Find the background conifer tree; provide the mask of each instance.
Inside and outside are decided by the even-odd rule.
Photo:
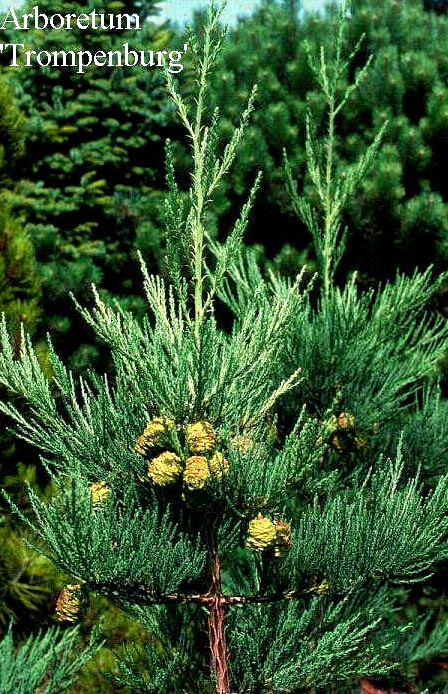
[[[377,456],[370,472],[361,464],[344,475],[325,463],[334,418],[321,419],[305,399],[297,407],[294,392],[304,386],[296,341],[313,339],[313,309],[304,279],[264,281],[250,255],[244,254],[241,241],[258,179],[222,247],[209,241],[206,224],[214,195],[234,161],[253,106],[253,93],[227,145],[219,140],[219,113],[209,105],[208,79],[224,39],[218,27],[219,15],[211,6],[201,42],[189,36],[197,87],[191,103],[181,97],[173,78],[167,75],[169,95],[189,138],[193,163],[190,189],[186,197],[177,185],[171,147],[167,147],[169,193],[166,201],[168,278],[150,274],[142,262],[148,313],[141,326],[124,308],[105,302],[96,291],[94,308],[80,308],[81,314],[111,348],[113,371],[76,378],[49,345],[53,377],[51,385],[40,367],[29,338],[22,334],[20,357],[15,356],[3,323],[0,382],[24,401],[26,410],[4,401],[0,408],[14,420],[19,435],[40,448],[58,493],[45,502],[29,489],[35,520],[23,519],[42,542],[43,551],[72,579],[60,595],[57,613],[71,622],[80,617],[85,593],[95,591],[120,604],[156,636],[163,648],[148,648],[145,662],[129,651],[122,661],[122,681],[137,691],[167,693],[177,690],[228,694],[232,691],[290,693],[336,685],[352,687],[357,677],[387,674],[400,666],[400,653],[412,646],[416,658],[418,638],[406,636],[411,625],[391,620],[391,613],[400,606],[395,584],[423,580],[446,555],[448,475],[438,475],[430,492],[422,488],[418,474],[402,475],[408,455],[402,443],[391,459]],[[312,221],[323,290],[318,312],[327,311],[329,330],[337,336],[338,322],[332,319],[330,308],[344,317],[347,304],[358,313],[366,302],[355,296],[353,286],[339,292],[332,283],[340,253],[340,194],[352,191],[374,153],[370,150],[356,166],[348,183],[332,179],[331,127],[326,148],[319,148],[308,128],[308,159],[318,195],[322,166],[330,173],[328,207]],[[334,64],[323,53],[316,67],[333,115],[352,89],[338,91],[338,80],[346,65],[341,32]],[[432,364],[448,330],[440,320],[424,330],[422,378]],[[415,354],[416,299],[401,336],[405,354]],[[236,314],[228,333],[217,326],[215,303],[219,295]],[[388,388],[398,404],[402,388],[410,396],[417,390],[403,370]],[[387,289],[406,305],[415,288],[410,280]],[[354,429],[354,414],[337,411],[336,426],[346,434]],[[387,293],[377,299],[380,322],[389,318]],[[432,630],[432,650],[446,646],[446,632]],[[311,219],[312,207],[307,199],[297,206],[306,220]],[[418,276],[414,284],[429,291],[427,276]],[[172,626],[176,617],[180,627],[175,635]]]
[[[62,634],[53,628],[38,634],[34,632],[52,617],[51,599],[59,578],[49,561],[26,546],[16,520],[3,500],[0,506],[0,691],[4,694],[38,692],[48,694],[65,691],[72,685],[78,672],[98,650],[99,642],[97,638],[81,647],[78,628]],[[6,192],[14,185],[19,169],[24,147],[24,118],[14,101],[12,88],[6,78],[0,77],[0,199],[2,206],[0,216],[0,308],[11,335],[11,344],[18,357],[20,349],[20,326],[25,326],[30,334],[35,334],[40,318],[41,286],[30,236],[9,211]],[[2,415],[0,421],[0,486],[8,491],[22,508],[26,498],[24,491],[25,481],[32,482],[35,488],[42,488],[45,477],[36,472],[37,457],[32,450],[10,434],[7,418]],[[36,348],[41,364],[45,367],[45,346],[37,343]]]
[[[26,150],[19,183],[8,196],[14,215],[22,217],[25,229],[33,236],[43,289],[44,313],[43,336],[49,329],[59,349],[73,357],[73,365],[83,369],[94,356],[93,335],[84,333],[84,341],[80,340],[80,322],[68,297],[70,290],[86,301],[90,282],[101,282],[103,291],[119,292],[129,307],[141,308],[135,258],[136,247],[144,251],[150,265],[158,265],[162,243],[157,231],[162,213],[161,189],[164,185],[162,133],[170,120],[166,107],[161,70],[138,67],[92,67],[79,74],[76,68],[20,67],[12,71],[17,102],[25,117]],[[31,29],[26,32],[26,47],[35,50],[111,50],[120,48],[125,41],[134,49],[154,50],[182,48],[166,25],[156,26],[151,20],[157,13],[157,0],[143,3],[129,1],[100,3],[46,2],[38,6],[45,15],[74,13],[78,15],[87,9],[112,15],[137,13],[140,18],[140,30],[48,30]],[[8,24],[4,32],[6,42],[23,42],[23,32]],[[32,8],[31,4],[21,7],[18,16]],[[2,57],[5,66],[10,58],[5,52]]]
[[[160,86],[164,79],[134,68],[121,75],[118,69],[80,76],[65,70],[39,70],[36,66],[16,74],[9,68],[1,78],[0,107],[1,178],[2,192],[0,286],[0,310],[4,311],[13,343],[18,353],[20,320],[36,339],[41,364],[48,370],[45,345],[39,340],[49,329],[61,350],[74,355],[73,363],[82,368],[96,352],[93,335],[86,334],[85,324],[67,335],[67,328],[78,320],[68,296],[70,287],[82,296],[85,282],[106,275],[103,285],[113,286],[127,262],[128,282],[120,286],[124,294],[132,294],[132,277],[137,263],[129,261],[134,242],[145,251],[149,262],[154,261],[163,242],[153,227],[157,212],[154,170],[163,168],[163,147],[157,156],[157,129],[162,127],[165,96]],[[46,559],[28,548],[6,504],[0,504],[0,636],[4,634],[12,617],[16,645],[39,627],[48,626],[54,619],[54,604],[65,579]],[[106,643],[88,663],[76,685],[76,692],[109,691],[108,682],[98,676],[98,668],[114,669],[112,649],[117,642],[143,642],[139,630],[117,610],[99,599],[90,602],[82,637],[85,642],[88,626],[100,611],[105,616],[103,630]],[[49,493],[47,476],[33,449],[7,432],[8,420],[2,415],[0,483],[25,512],[26,504],[25,482],[29,482],[42,496]],[[128,36],[118,33],[84,35],[87,44],[108,50],[127,39],[136,47],[160,49],[177,45],[170,31],[156,28],[142,19],[155,11],[155,3],[138,4],[144,31]],[[29,31],[26,35],[32,49],[75,48],[81,33],[60,32],[52,43],[52,32]],[[95,159],[98,178],[107,177],[107,190],[94,185],[88,194],[86,188],[94,179],[82,175],[91,172]],[[47,4],[47,12],[85,12],[83,3],[64,6]],[[109,9],[112,13],[137,11],[133,3],[115,4]],[[72,155],[78,146],[82,154],[74,161]],[[143,305],[139,296],[129,303]],[[16,31],[16,40],[22,41],[24,34]],[[37,263],[32,240],[37,244]],[[26,7],[16,10],[19,17]]]
[[[34,331],[39,317],[40,283],[36,267],[33,245],[29,236],[11,213],[7,202],[8,191],[14,183],[17,172],[17,162],[23,156],[25,136],[24,129],[24,118],[14,99],[11,84],[4,76],[0,75],[0,192],[2,204],[0,216],[0,246],[1,250],[0,267],[0,304],[12,331],[17,329],[21,321],[26,323],[28,329]]]
[[[447,85],[446,52],[448,24],[447,17],[424,11],[421,0],[375,3],[357,0],[351,4],[350,19],[345,38],[347,54],[352,50],[363,33],[365,37],[361,50],[341,83],[342,90],[369,57],[373,55],[371,67],[338,120],[335,135],[335,165],[341,176],[346,176],[387,119],[388,126],[378,158],[344,209],[344,220],[348,228],[349,242],[340,266],[338,281],[344,281],[349,271],[358,270],[359,280],[371,285],[394,277],[397,266],[410,275],[416,266],[423,270],[432,263],[442,272],[446,266],[447,196],[445,171],[447,132]],[[306,43],[317,53],[322,42],[330,55],[337,17],[334,9],[324,15],[308,15],[302,20],[291,18],[288,3],[266,0],[252,16],[241,20],[231,34],[227,43],[222,67],[216,74],[213,86],[215,102],[221,107],[224,133],[230,128],[239,104],[243,103],[254,79],[259,85],[259,106],[242,147],[239,161],[229,180],[227,195],[231,209],[239,201],[254,170],[261,166],[265,174],[262,193],[256,201],[248,228],[247,242],[263,245],[269,258],[275,257],[279,268],[292,272],[306,262],[310,266],[316,261],[306,226],[296,220],[283,184],[282,149],[288,151],[300,189],[313,196],[313,185],[307,172],[305,150],[305,115],[307,104],[313,109],[318,134],[325,135],[325,101],[307,61]],[[227,218],[224,210],[222,224],[224,228]],[[263,227],[277,233],[263,233]]]

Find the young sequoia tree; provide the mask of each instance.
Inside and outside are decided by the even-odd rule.
[[[71,623],[82,617],[82,605],[89,591],[103,594],[135,616],[154,636],[145,656],[126,652],[119,681],[139,692],[291,693],[351,681],[358,676],[384,674],[395,667],[397,648],[405,642],[406,623],[399,627],[389,622],[395,596],[391,583],[420,580],[446,555],[448,476],[441,476],[431,493],[424,495],[415,476],[401,482],[402,454],[393,462],[379,459],[375,469],[345,487],[319,467],[326,448],[327,425],[301,409],[287,432],[277,434],[276,416],[281,400],[301,384],[300,368],[289,369],[288,344],[295,317],[306,309],[308,289],[300,277],[284,291],[270,292],[261,277],[250,302],[224,285],[242,250],[241,239],[259,179],[217,256],[208,253],[207,218],[220,183],[233,163],[253,106],[253,94],[228,144],[218,141],[219,112],[208,110],[208,76],[218,57],[224,36],[219,27],[220,12],[210,6],[201,41],[189,36],[197,89],[190,104],[181,98],[173,78],[167,74],[168,92],[190,140],[193,165],[188,196],[177,186],[169,143],[167,153],[169,191],[166,201],[169,279],[150,275],[142,264],[149,313],[142,325],[119,306],[105,304],[96,289],[94,309],[79,308],[85,319],[110,346],[114,371],[76,379],[49,345],[54,379],[48,383],[24,331],[18,356],[3,325],[0,382],[23,400],[23,409],[4,402],[0,407],[15,423],[18,434],[40,448],[58,493],[44,503],[29,489],[36,520],[28,521],[43,550],[59,568],[73,577],[58,599],[58,617]],[[223,292],[239,312],[228,333],[217,322],[216,297]]]

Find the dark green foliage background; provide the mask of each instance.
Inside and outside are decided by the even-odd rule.
[[[86,69],[81,75],[74,68],[17,68],[9,75],[15,88],[16,103],[23,113],[26,151],[20,162],[20,183],[9,192],[8,200],[14,214],[22,219],[25,228],[32,237],[43,290],[43,321],[40,332],[50,331],[59,349],[71,358],[75,368],[85,368],[94,356],[93,335],[85,333],[68,296],[70,290],[83,301],[88,301],[91,282],[99,283],[104,291],[113,291],[130,307],[141,308],[140,291],[141,285],[135,252],[139,247],[154,267],[158,266],[162,242],[159,232],[161,224],[161,193],[164,186],[164,139],[169,131],[170,115],[160,69],[103,67]],[[110,2],[89,4],[87,9],[115,13],[139,13],[141,31],[53,30],[49,31],[29,30],[26,35],[27,45],[36,50],[114,50],[127,41],[133,49],[156,49],[175,48],[178,40],[170,29],[158,28],[150,21],[157,13],[157,3]],[[84,3],[48,3],[39,4],[40,11],[50,15],[55,12],[79,14],[87,8]],[[22,32],[7,31],[7,41],[23,41]]]

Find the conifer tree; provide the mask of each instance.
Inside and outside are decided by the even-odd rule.
[[[106,303],[94,288],[95,304],[91,309],[79,307],[82,315],[111,348],[113,372],[76,378],[49,345],[53,376],[51,384],[42,372],[28,336],[23,330],[19,358],[14,354],[5,325],[1,329],[0,382],[23,400],[25,409],[4,401],[0,407],[14,422],[19,435],[40,448],[58,493],[46,502],[29,489],[35,520],[23,519],[39,539],[40,548],[72,579],[58,599],[58,615],[71,621],[81,617],[83,597],[91,590],[119,603],[156,636],[161,648],[148,648],[145,662],[129,651],[122,660],[122,682],[141,692],[233,692],[286,694],[353,682],[358,676],[381,675],[393,670],[407,644],[408,623],[397,625],[389,617],[398,604],[394,583],[420,581],[446,556],[448,475],[440,475],[430,492],[423,491],[417,474],[402,478],[406,451],[400,446],[392,460],[378,457],[370,472],[361,468],[348,482],[320,465],[328,450],[329,423],[301,406],[283,432],[277,429],[282,406],[304,382],[298,362],[291,367],[296,321],[310,319],[309,288],[303,279],[264,281],[241,244],[258,179],[222,247],[210,242],[206,226],[214,195],[233,163],[253,108],[254,92],[227,144],[219,141],[219,112],[209,106],[208,75],[216,63],[224,37],[219,27],[220,12],[210,6],[202,40],[189,36],[197,87],[191,103],[182,98],[173,77],[167,74],[168,93],[191,143],[192,182],[186,196],[177,183],[171,147],[167,144],[167,279],[149,273],[142,260],[148,314],[142,325],[119,305]],[[218,295],[234,310],[235,319],[229,333],[218,328],[216,312]],[[433,344],[422,349],[428,366],[448,329],[439,323],[424,335]],[[330,263],[322,302],[344,304],[332,283],[334,265]],[[322,237],[336,250],[337,214]],[[412,293],[411,284],[396,290],[404,302]],[[349,413],[336,424],[350,429]],[[339,188],[331,192],[337,209]],[[438,647],[447,635],[437,633]]]

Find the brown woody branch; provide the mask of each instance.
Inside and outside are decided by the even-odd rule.
[[[116,585],[112,583],[88,581],[90,588],[96,592],[104,593],[119,600],[136,601],[145,605],[159,605],[175,603],[196,603],[211,606],[218,596],[220,605],[255,604],[273,603],[285,600],[298,599],[314,594],[319,595],[328,593],[328,586],[323,583],[301,591],[292,591],[275,593],[268,595],[236,595],[216,594],[211,591],[204,593],[187,594],[176,592],[164,594],[156,593],[148,586],[141,584]]]

